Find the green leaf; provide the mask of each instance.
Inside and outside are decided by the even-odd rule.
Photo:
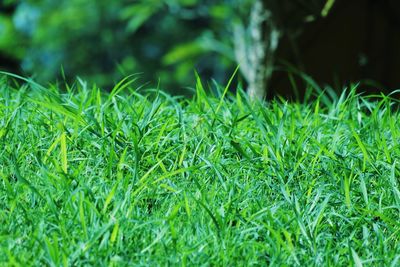
[[[362,262],[360,258],[356,252],[352,247],[351,250],[351,251],[354,262],[357,267],[361,267],[363,266]]]
[[[167,65],[171,65],[187,59],[190,58],[200,55],[205,52],[204,46],[201,43],[197,42],[191,42],[187,43],[178,45],[165,55],[162,60],[163,64]]]
[[[335,0],[327,0],[321,12],[321,15],[322,17],[326,17],[329,13],[335,2]]]
[[[133,5],[128,8],[125,8],[121,13],[121,17],[124,19],[128,19],[128,24],[127,22],[126,30],[132,33],[136,32],[139,28],[145,24],[162,6],[159,2],[159,4],[150,3],[152,4],[146,3],[148,4],[139,4]]]

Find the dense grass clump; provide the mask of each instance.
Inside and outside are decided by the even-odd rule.
[[[61,93],[55,86],[44,88],[32,82],[19,86],[3,79],[0,88],[0,265],[25,266],[29,265],[70,266],[179,265],[186,266],[201,265],[232,266],[267,265],[400,266],[400,152],[399,103],[388,96],[360,97],[352,91],[339,97],[322,95],[309,103],[288,103],[279,99],[266,103],[251,101],[243,93],[206,95],[199,81],[194,100],[173,97],[157,91],[137,92],[129,81],[121,82],[108,94],[96,88],[89,88],[81,82]]]

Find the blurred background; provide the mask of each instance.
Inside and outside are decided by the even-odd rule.
[[[106,89],[111,88],[118,80],[132,73],[140,73],[140,81],[154,87],[159,87],[174,94],[188,94],[187,88],[194,85],[195,69],[203,80],[225,84],[239,63],[241,70],[237,80],[245,89],[263,91],[257,95],[271,97],[278,94],[288,97],[299,97],[304,91],[306,86],[305,79],[311,78],[323,86],[327,85],[340,89],[352,82],[360,82],[360,91],[388,91],[400,88],[400,2],[393,0],[220,0],[147,0],[139,1],[117,0],[0,0],[0,70],[31,76],[43,83],[61,81],[73,82],[77,76]]]

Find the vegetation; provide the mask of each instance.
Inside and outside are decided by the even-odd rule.
[[[104,0],[62,0],[58,1],[46,0],[33,1],[27,0],[0,2],[0,10],[4,6],[12,10],[6,14],[0,11],[0,53],[16,59],[20,62],[25,75],[34,75],[36,80],[47,82],[57,79],[73,80],[77,76],[105,87],[112,86],[119,79],[133,73],[140,73],[144,80],[156,84],[160,79],[163,87],[179,94],[179,88],[191,85],[191,75],[195,69],[201,74],[220,81],[225,79],[225,70],[235,65],[234,56],[230,45],[229,30],[226,26],[233,19],[233,7],[246,0],[239,0],[233,5],[222,0],[220,4],[210,3],[214,1],[188,0],[125,1],[121,0],[110,1]]]
[[[34,75],[36,80],[46,82],[58,79],[73,80],[77,76],[106,88],[111,87],[119,79],[133,73],[141,73],[144,80],[155,84],[160,80],[163,88],[181,95],[180,88],[190,86],[192,73],[195,68],[203,77],[212,78],[221,83],[229,79],[228,70],[239,64],[250,91],[259,91],[250,95],[264,96],[277,59],[274,55],[282,37],[290,37],[291,47],[296,48],[296,40],[307,21],[312,21],[327,14],[335,0],[302,0],[285,2],[274,0],[226,0],[220,1],[198,0],[140,0],[136,1],[114,0],[56,0],[8,0],[0,3],[0,62],[0,69],[6,69],[4,55],[8,59],[13,59],[21,65],[24,75]],[[17,71],[15,67],[7,70]]]
[[[57,85],[44,87],[29,80],[22,86],[2,76],[0,87],[0,264],[12,266],[45,265],[53,266],[86,265],[100,266],[147,265],[215,265],[219,266],[264,265],[396,266],[400,264],[399,226],[400,198],[399,176],[400,138],[398,100],[388,96],[362,96],[355,94],[354,88],[339,96],[309,90],[303,102],[291,103],[279,99],[266,103],[250,99],[240,90],[232,94],[225,88],[216,88],[214,95],[207,95],[198,78],[193,99],[174,97],[155,89],[144,90],[135,83],[135,76],[127,77],[107,93],[80,80],[61,93]]]

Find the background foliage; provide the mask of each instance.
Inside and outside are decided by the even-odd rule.
[[[190,84],[193,80],[194,69],[204,76],[224,80],[226,69],[235,65],[232,51],[229,44],[228,32],[224,24],[232,18],[234,5],[229,5],[222,0],[218,5],[213,1],[179,0],[171,1],[161,1],[157,0],[147,1],[64,0],[60,1],[45,0],[35,1],[22,0],[7,2],[10,12],[1,14],[0,21],[1,34],[0,43],[1,53],[21,62],[22,70],[29,74],[35,74],[39,80],[48,80],[61,75],[61,65],[67,77],[78,75],[104,86],[111,85],[118,79],[131,73],[141,72],[143,80],[157,82],[158,77],[165,87],[174,88]]]
[[[175,93],[182,93],[182,88],[193,85],[195,69],[205,80],[215,79],[218,83],[226,83],[235,67],[240,63],[244,87],[251,87],[251,77],[259,70],[267,69],[274,74],[259,79],[272,79],[264,87],[282,94],[293,93],[293,79],[287,75],[288,65],[310,75],[322,84],[335,84],[335,88],[340,89],[344,84],[370,78],[380,82],[379,88],[398,88],[400,81],[397,74],[400,69],[400,54],[396,48],[400,43],[399,3],[393,0],[379,1],[357,0],[352,1],[338,0],[302,0],[290,1],[268,0],[138,0],[134,1],[122,0],[109,1],[101,0],[5,0],[0,3],[0,69],[34,77],[41,82],[53,81],[57,79],[72,81],[78,76],[103,88],[110,88],[119,79],[133,73],[141,73],[141,82],[161,87]],[[260,25],[263,36],[262,41],[267,43],[271,41],[268,31],[277,33],[277,48],[273,49],[265,43],[258,47],[253,35],[256,23],[251,21],[255,1],[261,3],[264,9],[260,14],[262,21]],[[238,57],[237,48],[242,42],[246,44],[247,53],[257,47],[271,50],[266,52],[266,60],[249,61],[250,71],[246,69],[242,58]],[[296,86],[300,89],[306,87],[304,83]]]

